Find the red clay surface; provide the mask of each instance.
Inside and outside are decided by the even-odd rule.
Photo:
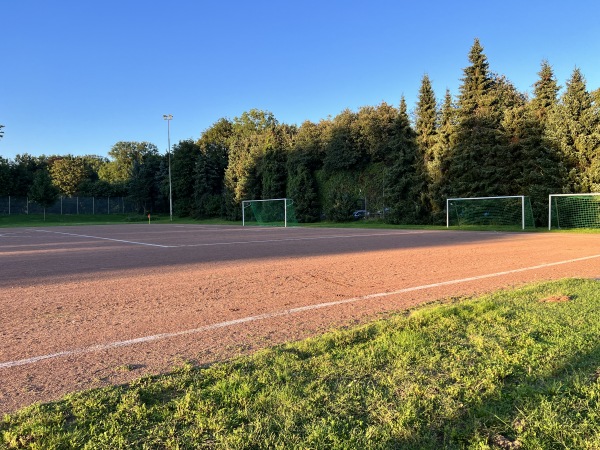
[[[141,376],[166,372],[185,361],[206,364],[291,340],[296,340],[339,326],[359,323],[428,301],[450,297],[477,294],[536,281],[573,277],[600,278],[600,234],[572,234],[295,228],[265,228],[188,225],[139,225],[20,229],[0,229],[0,413],[12,412],[33,402],[55,400],[70,392],[126,382]]]

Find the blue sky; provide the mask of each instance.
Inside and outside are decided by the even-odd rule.
[[[162,153],[167,150],[167,125],[161,115],[171,113],[171,144],[187,138],[195,139],[221,117],[232,119],[253,108],[271,111],[281,123],[299,124],[306,120],[317,122],[345,110],[386,102],[397,106],[403,94],[413,110],[423,75],[427,73],[440,100],[448,87],[456,96],[474,38],[479,38],[493,71],[504,75],[522,91],[530,93],[543,59],[549,60],[562,87],[576,66],[582,70],[589,91],[600,87],[600,1],[510,0],[499,2],[469,1],[339,0],[276,1],[126,0],[15,0],[1,2],[0,121],[6,136],[0,140],[0,156],[11,159],[20,152],[36,155],[95,154],[105,156],[117,141],[146,141],[156,144]]]

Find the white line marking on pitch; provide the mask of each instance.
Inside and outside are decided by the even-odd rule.
[[[401,236],[415,234],[425,234],[430,232],[424,231],[419,232],[388,233],[357,234],[347,235],[334,235],[322,236],[302,237],[273,239],[255,240],[241,241],[225,242],[207,243],[195,244],[182,244],[175,247],[196,247],[207,246],[230,245],[237,245],[259,243],[285,242],[290,241],[297,241],[318,240],[329,239],[352,238],[387,236]]]
[[[137,245],[149,246],[165,248],[174,248],[175,246],[164,245],[148,243],[132,241],[110,238],[79,234],[71,233],[61,232],[46,230],[34,230],[38,232],[43,232],[78,237],[89,238],[102,240],[106,240],[116,242],[132,244]]]
[[[417,291],[463,283],[550,267],[600,258],[600,254],[590,256],[561,261],[482,275],[405,288],[389,292],[376,293],[337,301],[327,302],[257,315],[207,325],[192,329],[169,333],[164,333],[136,338],[127,340],[95,345],[78,349],[61,351],[55,353],[18,360],[0,363],[0,369],[32,364],[41,361],[61,357],[67,357],[99,351],[107,350],[176,337],[204,332],[221,328],[294,314],[323,308],[396,295]]]

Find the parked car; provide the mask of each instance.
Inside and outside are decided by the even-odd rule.
[[[364,210],[357,210],[353,212],[353,218],[356,220],[368,217],[369,215],[368,211]]]

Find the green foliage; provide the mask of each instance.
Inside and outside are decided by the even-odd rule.
[[[560,150],[567,173],[563,191],[570,193],[584,193],[591,192],[596,187],[600,186],[600,180],[597,176],[597,160],[600,153],[600,115],[598,107],[594,103],[594,97],[587,91],[585,81],[579,69],[575,69],[558,104],[554,107],[548,121],[548,134],[550,139]]]
[[[83,158],[79,157],[75,157],[71,155],[68,155],[62,158],[55,159],[52,163],[49,169],[53,184],[58,188],[61,194],[70,197],[75,195],[78,191],[81,184],[85,181],[88,176],[88,172]]]
[[[145,155],[158,154],[158,150],[155,145],[147,142],[130,142],[120,141],[115,144],[108,153],[112,160],[104,165],[99,169],[99,175],[100,179],[113,183],[127,183],[133,171],[134,163],[141,163]]]
[[[318,195],[316,179],[307,166],[297,165],[293,167],[294,172],[288,171],[287,197],[293,199],[295,209],[296,217],[300,223],[308,223],[318,221],[320,217],[320,206],[318,200]]]
[[[11,193],[11,167],[8,160],[4,158],[0,157],[0,196],[9,196]]]
[[[395,223],[443,223],[445,219],[445,200],[449,197],[527,195],[531,197],[537,223],[541,225],[547,214],[547,194],[561,192],[583,193],[600,191],[600,88],[588,92],[582,73],[576,68],[562,93],[549,63],[543,60],[530,100],[503,76],[492,72],[481,43],[476,38],[468,54],[469,64],[464,70],[456,100],[447,89],[439,107],[430,77],[423,77],[412,123],[403,97],[399,109],[382,102],[376,106],[362,106],[356,111],[346,110],[315,123],[307,121],[300,126],[280,124],[271,112],[253,109],[232,120],[221,119],[203,133],[198,141],[184,140],[174,146],[171,161],[174,208],[177,215],[198,217],[223,217],[238,221],[241,217],[241,200],[289,196],[296,201],[298,215],[305,221],[314,221],[324,213],[331,214],[339,221],[348,216],[348,209],[362,208],[366,202],[371,213],[384,207],[393,210],[387,219]],[[117,142],[109,152],[110,160],[94,156],[81,157],[85,168],[83,175],[79,157],[16,155],[15,161],[0,161],[0,195],[27,196],[37,170],[49,167],[55,183],[65,195],[130,196],[157,210],[166,208],[168,195],[168,161],[165,157],[160,165],[148,164],[152,155],[159,155],[156,146],[146,142]],[[338,185],[347,174],[351,174],[356,186]]]
[[[168,199],[168,190],[164,192],[165,171],[169,169],[165,165],[164,160],[160,155],[152,153],[147,153],[142,157],[140,161],[134,161],[128,181],[128,186],[129,198],[135,202],[138,211],[145,213],[166,210],[162,203]]]
[[[260,351],[252,355],[198,369],[186,363],[169,375],[142,378],[130,384],[72,394],[57,402],[33,406],[0,419],[0,443],[6,448],[251,448],[428,449],[495,448],[500,436],[514,448],[549,448],[590,449],[600,447],[600,368],[598,280],[567,280],[501,292],[477,299],[456,301],[400,313],[387,319]]]
[[[413,187],[416,181],[417,151],[416,135],[410,124],[404,98],[402,98],[399,113],[396,120],[392,145],[393,163],[389,171],[389,182],[386,195],[391,211],[387,219],[393,223],[415,223],[419,221],[422,211],[419,210],[420,205],[415,196],[416,192]]]
[[[253,110],[235,119],[232,126],[232,133],[228,142],[229,146],[229,154],[228,165],[224,175],[225,198],[225,207],[227,218],[237,220],[241,217],[241,202],[246,199],[260,199],[264,194],[285,193],[285,157],[281,154],[288,150],[294,130],[285,126],[280,126],[271,113]]]
[[[192,217],[203,218],[224,216],[223,200],[224,196],[224,181],[225,171],[228,165],[229,153],[229,143],[232,133],[232,123],[225,119],[221,119],[203,133],[197,144],[201,148],[195,164],[193,176],[194,180],[194,187]]]
[[[171,171],[172,187],[173,205],[174,213],[181,217],[189,216],[192,213],[195,182],[195,166],[201,154],[201,146],[190,139],[178,142],[173,148],[171,160]]]
[[[39,169],[35,174],[32,184],[28,193],[29,199],[34,202],[45,208],[49,207],[55,204],[59,197],[59,190],[55,187],[47,170]]]

